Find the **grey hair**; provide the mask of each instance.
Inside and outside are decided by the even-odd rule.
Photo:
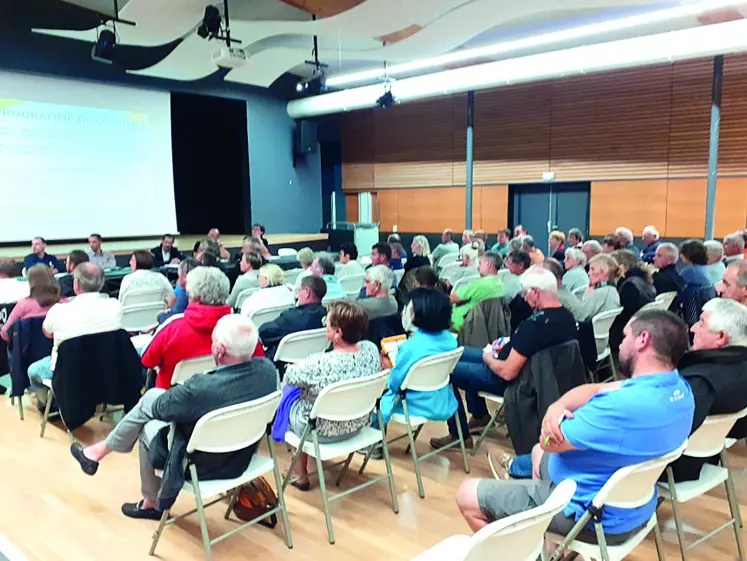
[[[297,259],[300,264],[303,268],[307,268],[311,266],[313,262],[314,258],[313,251],[309,247],[305,247],[298,251],[297,255]]]
[[[367,269],[367,277],[373,281],[379,282],[383,290],[389,291],[392,286],[394,279],[394,275],[391,269],[384,265],[377,265]]]
[[[660,236],[660,234],[656,227],[652,225],[648,225],[650,226],[646,226],[643,230],[643,234],[649,233],[655,236],[657,240]]]
[[[629,245],[631,243],[635,240],[632,232],[629,228],[623,227],[619,227],[615,230],[615,234],[625,239]]]
[[[489,251],[484,253],[483,257],[490,262],[493,267],[497,270],[500,270],[503,264],[503,260],[500,254],[496,252]]]
[[[94,293],[99,292],[104,285],[105,281],[104,271],[98,266],[89,262],[85,262],[79,264],[73,271],[74,280],[77,280],[84,293]]]
[[[679,250],[675,243],[665,242],[659,245],[659,248],[668,251],[672,257],[673,264],[677,262],[679,258]]]
[[[541,292],[553,294],[557,294],[558,285],[556,276],[549,270],[541,266],[536,265],[529,268],[520,278],[520,284],[523,289],[535,289]]]
[[[522,244],[522,245],[527,247],[528,248],[533,248],[535,247],[535,243],[533,237],[530,235],[526,235],[521,238]]]
[[[430,254],[430,246],[427,238],[423,235],[418,235],[413,238],[413,244],[415,244],[421,248],[419,252],[413,252],[415,255],[428,257]]]
[[[727,334],[729,341],[729,345],[747,346],[747,306],[733,300],[722,298],[715,298],[704,304],[702,308],[702,313],[711,313],[707,323],[709,331],[713,333],[722,332]]]
[[[190,298],[199,298],[201,304],[213,306],[225,305],[230,293],[230,282],[226,275],[216,267],[198,267],[187,273],[186,284],[186,289]]]
[[[586,257],[582,250],[577,248],[570,248],[565,251],[565,255],[566,261],[570,259],[578,262],[581,267],[585,267],[587,263]]]
[[[512,253],[523,250],[523,245],[522,240],[520,237],[516,237],[512,239],[511,239],[509,243],[509,252]]]
[[[187,257],[182,261],[180,262],[178,270],[180,276],[186,276],[189,272],[202,265],[198,260],[191,257]]]
[[[323,274],[328,275],[335,275],[335,267],[334,262],[329,256],[322,255],[317,258],[317,265]]]
[[[603,248],[601,244],[596,240],[589,240],[585,242],[584,243],[582,247],[585,248],[589,248],[593,249],[594,253],[594,255],[600,254],[603,252]]]
[[[719,258],[718,260],[723,257],[724,253],[723,245],[719,241],[715,240],[707,240],[703,242],[706,248],[707,256]]]
[[[724,237],[723,242],[724,245],[731,244],[736,245],[737,249],[741,252],[743,252],[745,247],[745,243],[744,238],[741,234],[737,233],[733,233],[728,235]]]
[[[250,360],[256,348],[258,341],[258,331],[256,325],[248,317],[237,314],[229,314],[219,319],[214,328],[212,334],[212,339],[215,344],[219,344],[224,346],[227,354],[235,359],[246,361]]]

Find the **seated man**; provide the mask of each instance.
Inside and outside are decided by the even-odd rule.
[[[78,265],[73,272],[75,298],[69,302],[55,304],[48,312],[43,323],[43,333],[54,341],[51,355],[31,364],[28,369],[29,378],[37,381],[52,378],[60,344],[67,340],[87,335],[119,330],[122,322],[122,311],[119,301],[99,293],[104,284],[104,273],[100,267],[86,262]]]
[[[259,288],[259,270],[262,265],[262,260],[261,256],[255,253],[244,253],[239,265],[242,275],[237,278],[233,288],[227,301],[228,305],[233,308],[237,307],[238,298],[241,292],[250,288]]]
[[[58,279],[61,291],[61,296],[67,298],[75,296],[74,287],[74,279],[73,272],[78,265],[85,262],[89,262],[89,258],[87,253],[81,250],[73,250],[68,255],[66,261],[66,274],[61,275]]]
[[[736,261],[744,260],[744,245],[745,247],[744,239],[740,233],[735,233],[725,236],[723,240],[724,256],[724,262],[727,266]]]
[[[55,274],[64,271],[64,267],[60,261],[53,255],[46,253],[47,244],[45,239],[41,237],[37,237],[32,240],[31,245],[32,253],[28,255],[24,258],[24,268],[27,270],[33,266],[39,264],[43,264],[52,268]]]
[[[361,305],[368,315],[369,320],[390,316],[398,313],[398,307],[396,299],[390,293],[392,281],[394,275],[391,269],[383,265],[377,265],[370,268],[366,271],[366,277],[364,282],[365,298],[361,298],[356,302]]]
[[[502,268],[502,259],[498,253],[488,252],[479,258],[478,271],[481,277],[459,287],[450,293],[450,301],[453,306],[452,315],[452,329],[458,333],[463,327],[465,317],[474,306],[484,300],[503,297],[504,293],[503,283],[497,272]]]
[[[211,351],[218,367],[201,375],[192,376],[184,383],[168,390],[151,388],[117,425],[105,440],[85,448],[77,442],[71,446],[71,453],[86,474],[95,475],[102,459],[112,452],[127,453],[139,442],[140,470],[142,499],[136,503],[125,503],[121,508],[123,515],[134,518],[160,520],[164,511],[170,508],[181,490],[185,479],[186,448],[197,421],[211,411],[261,398],[276,390],[276,373],[272,363],[262,358],[251,360],[258,340],[256,328],[249,319],[238,315],[222,317],[212,330]],[[259,443],[239,451],[219,454],[197,452],[188,460],[195,463],[200,480],[237,478],[246,471]],[[178,423],[179,429],[174,432],[173,442],[168,446],[167,434],[171,423]],[[163,478],[156,476],[155,469],[164,469]]]
[[[716,290],[721,297],[737,301],[747,306],[747,260],[739,260],[730,264],[727,268],[722,278],[721,282],[716,285]]]
[[[356,275],[361,275],[365,273],[363,266],[357,261],[358,257],[358,251],[356,245],[352,242],[346,242],[341,247],[339,254],[339,261],[342,266],[336,274],[339,279]]]
[[[159,267],[169,264],[177,264],[184,258],[182,254],[174,244],[175,240],[174,236],[170,234],[165,234],[162,238],[161,244],[151,249],[151,253],[154,260],[154,266]]]
[[[536,265],[540,264],[544,261],[545,257],[543,253],[536,245],[534,240],[532,236],[528,235],[522,237],[522,249],[528,253],[530,257],[531,264]]]
[[[321,303],[327,292],[326,282],[321,278],[313,275],[305,277],[302,281],[298,296],[297,306],[282,312],[276,320],[262,324],[259,329],[259,337],[265,348],[265,353],[270,359],[274,358],[277,347],[281,340],[287,335],[301,331],[324,328],[323,318],[327,315],[326,309]]]
[[[207,239],[214,241],[217,245],[220,259],[230,259],[230,254],[220,241],[220,231],[216,228],[211,228],[207,235]],[[196,243],[193,249],[193,253],[198,253],[203,242],[196,242]]]
[[[174,291],[174,298],[168,311],[158,314],[158,318],[159,325],[174,315],[184,313],[189,303],[189,298],[186,289],[186,278],[189,272],[201,265],[196,259],[189,257],[180,262],[178,270],[178,279]]]
[[[566,286],[562,285],[563,275],[563,267],[559,261],[553,258],[548,258],[543,262],[542,266],[551,272],[556,277],[558,284],[557,294],[558,299],[562,306],[572,314],[575,320],[580,322],[586,320],[585,311],[583,306],[581,300],[571,293]]]
[[[390,262],[392,258],[392,250],[389,244],[380,242],[372,246],[371,260],[373,261],[371,266],[380,265],[385,265],[391,268]]]
[[[88,239],[90,250],[87,252],[90,262],[104,269],[116,268],[117,267],[115,258],[113,254],[104,252],[101,247],[102,242],[102,238],[100,234],[91,234]]]
[[[505,262],[506,268],[499,273],[502,280],[504,288],[504,297],[508,303],[515,298],[521,291],[520,277],[531,267],[531,260],[529,254],[521,249],[510,253]]]
[[[445,229],[441,236],[441,242],[433,251],[431,256],[435,266],[437,266],[440,259],[445,255],[451,253],[458,253],[460,248],[458,244],[453,241],[453,231],[450,229]]]
[[[663,310],[644,310],[635,315],[625,328],[625,338],[620,348],[620,372],[626,379],[621,382],[582,385],[568,392],[549,408],[543,422],[540,440],[533,453],[534,481],[466,480],[457,493],[457,503],[469,526],[475,531],[492,522],[543,504],[556,486],[566,478],[577,482],[576,492],[569,505],[552,519],[548,531],[565,537],[603,486],[618,469],[663,456],[679,448],[688,436],[694,409],[692,391],[674,367],[688,348],[687,325],[675,315]],[[607,543],[612,546],[622,543],[646,524],[656,509],[657,497],[655,492],[645,506],[628,509],[609,507],[603,509],[601,521]],[[597,542],[593,526],[588,526],[576,538],[588,542]]]
[[[335,269],[334,262],[328,257],[324,256],[320,256],[315,258],[311,268],[314,275],[323,279],[326,285],[327,290],[325,300],[338,299],[345,299],[346,295],[343,289],[335,275]]]
[[[256,239],[261,242],[263,247],[262,254],[264,256],[270,256],[269,248],[269,244],[265,237],[266,230],[263,224],[255,223],[252,228],[252,236]]]
[[[404,268],[403,259],[405,251],[401,243],[394,241],[389,244],[391,248],[392,257],[391,257],[389,265],[392,270],[400,270]]]
[[[568,342],[577,338],[576,322],[570,312],[562,307],[557,296],[557,278],[549,271],[540,267],[532,267],[520,277],[523,297],[534,313],[519,325],[508,343],[494,343],[492,352],[483,353],[483,349],[467,347],[451,375],[451,380],[459,404],[462,433],[467,447],[472,447],[472,439],[467,437],[472,432],[480,432],[490,419],[484,399],[478,396],[478,392],[483,391],[502,396],[506,388],[519,374],[522,368],[533,355],[545,349]],[[431,447],[441,448],[459,437],[455,423],[452,418],[449,422],[449,435],[431,439]],[[459,389],[464,390],[468,408],[473,419],[467,423]]]
[[[685,282],[677,271],[676,264],[679,258],[679,251],[676,245],[671,243],[661,243],[657,248],[654,257],[653,264],[659,270],[653,274],[653,283],[658,295],[669,292],[675,292],[679,294],[685,286]]]

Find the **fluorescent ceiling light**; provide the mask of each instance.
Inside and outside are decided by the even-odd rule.
[[[472,49],[462,50],[437,57],[419,60],[376,69],[328,77],[327,87],[337,87],[359,82],[369,81],[386,76],[409,73],[419,70],[458,63],[481,58],[489,58],[523,49],[548,45],[612,32],[703,13],[741,4],[743,2],[731,0],[703,0],[636,15],[549,33]]]
[[[747,19],[711,25],[696,28],[573,48],[469,66],[395,81],[391,85],[391,91],[398,101],[407,101],[473,90],[492,88],[508,84],[534,81],[600,71],[663,63],[735,52],[747,51]],[[287,111],[292,118],[299,118],[373,107],[382,92],[382,84],[376,84],[288,102]]]

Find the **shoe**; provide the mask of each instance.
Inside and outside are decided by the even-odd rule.
[[[454,437],[449,435],[443,437],[437,438],[431,438],[430,443],[431,447],[435,449],[439,449],[450,444],[454,442],[458,442],[458,437]],[[465,448],[469,449],[473,447],[473,440],[471,437],[464,439]],[[458,450],[459,446],[455,448],[450,448],[450,450]]]
[[[514,454],[504,453],[500,460],[497,468],[495,467],[489,451],[487,454],[488,463],[491,471],[495,479],[500,480],[507,480],[511,479],[509,472],[511,466],[515,458]]]
[[[485,426],[487,426],[491,419],[490,414],[479,418],[472,417],[468,424],[470,434],[481,434]]]
[[[126,503],[122,505],[121,510],[124,515],[131,518],[140,519],[146,519],[158,521],[162,519],[163,512],[154,508],[145,509],[141,507],[142,501],[135,503]]]
[[[91,476],[92,476],[96,473],[99,466],[99,462],[92,460],[85,456],[82,445],[77,442],[71,445],[70,450],[71,454],[78,462],[83,472]]]
[[[303,482],[299,481],[293,481],[289,483],[295,488],[303,492],[309,491],[310,489],[310,481],[306,480],[308,481]]]

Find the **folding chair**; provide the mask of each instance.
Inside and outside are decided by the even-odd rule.
[[[284,336],[279,343],[273,360],[276,362],[286,362],[288,363],[297,362],[305,359],[312,354],[323,352],[329,347],[330,343],[327,337],[325,328],[301,331]]]
[[[478,392],[478,396],[497,405],[489,421],[482,431],[479,437],[475,443],[470,453],[471,456],[475,456],[482,442],[486,438],[487,434],[497,423],[498,418],[504,409],[504,397],[496,395],[483,391],[480,392]]]
[[[285,434],[285,442],[296,449],[292,457],[291,463],[282,485],[284,489],[290,481],[300,452],[304,452],[316,460],[320,488],[322,496],[329,543],[334,545],[334,538],[329,503],[382,481],[388,479],[394,512],[399,512],[395,485],[380,407],[380,398],[385,388],[389,375],[388,369],[371,376],[337,382],[325,387],[318,395],[311,411],[308,423],[301,437],[290,431]],[[375,445],[382,442],[387,474],[359,485],[330,497],[327,492],[325,480],[323,461],[340,457],[347,456],[336,482],[338,486],[343,478],[356,451],[368,448],[367,459]],[[342,421],[354,420],[370,414],[375,410],[380,428],[365,427],[348,439],[327,444],[320,444],[318,439],[317,420]]]
[[[687,446],[687,440],[676,450],[659,458],[618,469],[597,494],[590,505],[565,538],[554,534],[548,534],[549,540],[561,544],[552,555],[550,561],[558,561],[566,549],[576,552],[586,559],[598,559],[602,561],[620,561],[626,558],[645,538],[653,529],[658,559],[664,561],[661,535],[655,511],[644,527],[620,545],[612,546],[607,545],[601,521],[604,508],[608,506],[627,509],[638,508],[649,503],[655,494],[657,480],[666,467],[680,456]],[[593,544],[577,541],[576,537],[587,525],[593,519],[598,544]]]
[[[444,255],[440,258],[438,262],[438,266],[442,269],[447,266],[458,262],[460,257],[459,252],[449,253]]]
[[[424,491],[420,469],[420,463],[430,457],[458,444],[461,448],[465,473],[469,473],[468,460],[459,418],[457,410],[454,416],[457,426],[459,440],[421,456],[418,456],[415,443],[424,425],[433,419],[417,416],[410,416],[407,403],[407,390],[422,392],[436,391],[450,385],[450,376],[465,348],[460,347],[452,351],[431,356],[420,360],[413,365],[406,375],[401,385],[400,390],[394,405],[395,409],[400,401],[403,409],[403,414],[397,413],[392,414],[390,421],[405,425],[408,434],[391,439],[390,444],[404,438],[408,438],[409,444],[407,449],[412,455],[420,498],[424,498]]]
[[[235,309],[240,310],[243,303],[248,297],[259,290],[260,290],[260,286],[255,286],[257,287],[252,287],[242,290],[237,297],[235,306],[234,307]]]
[[[669,309],[664,300],[655,300],[649,303],[648,303],[641,307],[641,310],[665,310]]]
[[[452,292],[455,292],[458,288],[466,285],[473,281],[481,278],[478,272],[477,274],[464,276],[458,280],[457,280],[452,289]]]
[[[364,284],[365,278],[365,274],[361,274],[357,275],[352,275],[344,277],[339,280],[341,286],[343,290],[346,294],[352,292],[359,293]]]
[[[605,360],[607,360],[613,375],[607,380],[613,380],[617,378],[616,368],[609,344],[609,335],[612,325],[619,314],[624,310],[620,307],[595,315],[592,319],[592,323],[597,350],[596,368],[593,374],[594,376],[599,371]]]
[[[253,321],[257,328],[264,324],[275,320],[285,311],[293,307],[291,304],[283,304],[281,305],[273,306],[252,311],[249,315],[249,318]]]
[[[677,296],[677,292],[672,291],[670,292],[663,293],[656,296],[655,300],[658,301],[664,302],[664,309],[668,310],[674,300]]]
[[[149,331],[159,325],[157,318],[158,314],[166,310],[166,305],[163,301],[122,306],[122,328],[129,333],[140,333]]]
[[[472,536],[458,535],[450,537],[410,561],[484,561],[488,559],[497,559],[497,552],[500,552],[500,558],[506,561],[535,561],[541,556],[544,545],[544,535],[553,517],[566,507],[576,491],[576,483],[571,480],[565,480],[557,486],[544,504],[529,510],[494,522],[481,529]]]
[[[120,303],[122,307],[144,304],[152,304],[159,303],[165,306],[164,302],[165,296],[164,291],[160,289],[147,289],[143,290],[127,291],[120,300]]]
[[[404,273],[405,273],[404,269],[393,270],[393,272],[396,282],[396,284],[399,285],[404,277]]]
[[[296,256],[298,252],[296,249],[290,248],[279,248],[277,252],[278,257]]]
[[[285,271],[284,272],[284,283],[287,285],[292,285],[295,287],[296,282],[298,277],[303,270],[303,269],[299,268],[295,268]]]
[[[288,549],[292,547],[292,540],[279,469],[269,434],[269,427],[282,396],[280,390],[262,398],[212,411],[198,420],[188,444],[187,449],[190,480],[184,482],[183,490],[193,495],[196,503],[196,509],[170,519],[170,510],[165,510],[153,539],[149,554],[153,555],[165,527],[197,512],[207,561],[212,561],[212,546],[226,538],[272,515],[280,513],[284,525]],[[225,492],[230,498],[230,503],[223,518],[228,520],[232,509],[238,497],[241,486],[270,471],[273,472],[277,489],[278,503],[276,507],[220,536],[211,540],[208,531],[204,509],[223,500]],[[189,456],[196,451],[211,453],[226,453],[240,450],[259,442],[264,435],[270,457],[255,454],[245,472],[236,479],[199,481],[195,464],[189,460]],[[211,502],[204,504],[203,500],[216,496]]]
[[[747,415],[747,408],[737,413],[724,415],[715,415],[707,417],[701,426],[690,437],[683,456],[706,458],[720,454],[721,466],[704,463],[698,480],[675,483],[672,467],[667,467],[667,483],[659,482],[662,496],[672,501],[673,514],[682,560],[686,561],[687,552],[730,526],[734,529],[738,553],[740,561],[744,561],[744,556],[740,530],[742,524],[737,497],[732,478],[727,466],[725,439],[737,420]],[[722,483],[725,485],[727,498],[732,519],[688,546],[679,509],[681,504],[703,495]]]
[[[445,265],[441,265],[440,269],[439,278],[444,279],[448,279],[454,271],[459,269],[461,266],[461,264],[457,262],[453,262]]]
[[[206,355],[187,359],[180,361],[175,367],[171,382],[172,386],[182,384],[193,375],[202,373],[208,370],[212,370],[217,366],[212,355]]]

